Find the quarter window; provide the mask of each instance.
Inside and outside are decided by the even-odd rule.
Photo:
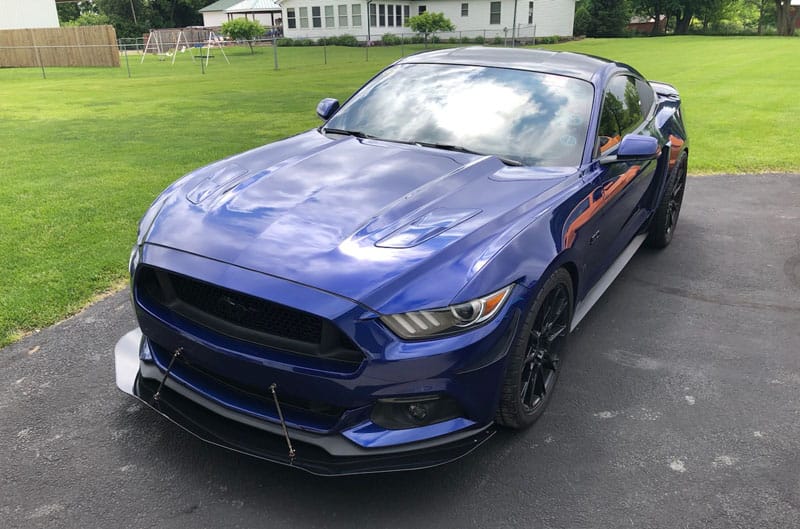
[[[624,135],[636,129],[643,120],[643,115],[639,92],[635,79],[628,76],[617,76],[610,81],[604,93],[603,102],[597,141],[597,151],[602,154],[608,152],[619,143]]]
[[[490,2],[490,19],[489,24],[501,24],[501,2],[497,1],[498,2]]]

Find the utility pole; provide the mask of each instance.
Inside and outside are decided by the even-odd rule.
[[[517,18],[517,10],[518,0],[515,0],[514,5],[513,19],[512,30],[512,47],[515,47],[516,34]]]

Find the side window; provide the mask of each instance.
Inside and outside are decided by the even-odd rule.
[[[647,116],[650,112],[651,108],[655,101],[655,95],[653,89],[647,82],[637,79],[636,83],[639,94],[640,103],[643,116]]]
[[[607,152],[619,143],[624,135],[636,129],[641,123],[644,117],[642,110],[643,105],[640,99],[640,93],[635,79],[627,76],[617,76],[610,81],[604,94],[597,141],[597,150],[599,154]]]

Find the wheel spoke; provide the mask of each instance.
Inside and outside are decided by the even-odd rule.
[[[533,392],[537,397],[544,397],[546,393],[544,370],[540,363],[537,367],[536,377],[534,381],[534,385]]]
[[[555,327],[551,328],[546,338],[549,346],[566,331],[566,325],[562,324]]]
[[[568,305],[568,300],[566,299],[566,295],[561,295],[559,303],[552,320],[554,322],[558,321],[561,316],[563,315]]]

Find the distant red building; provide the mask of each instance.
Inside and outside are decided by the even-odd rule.
[[[641,34],[653,34],[653,27],[656,23],[655,17],[643,17],[637,16],[631,18],[630,22],[627,26],[627,29],[633,32]],[[667,17],[664,15],[659,15],[658,30],[657,32],[662,34],[665,32],[667,23]]]

